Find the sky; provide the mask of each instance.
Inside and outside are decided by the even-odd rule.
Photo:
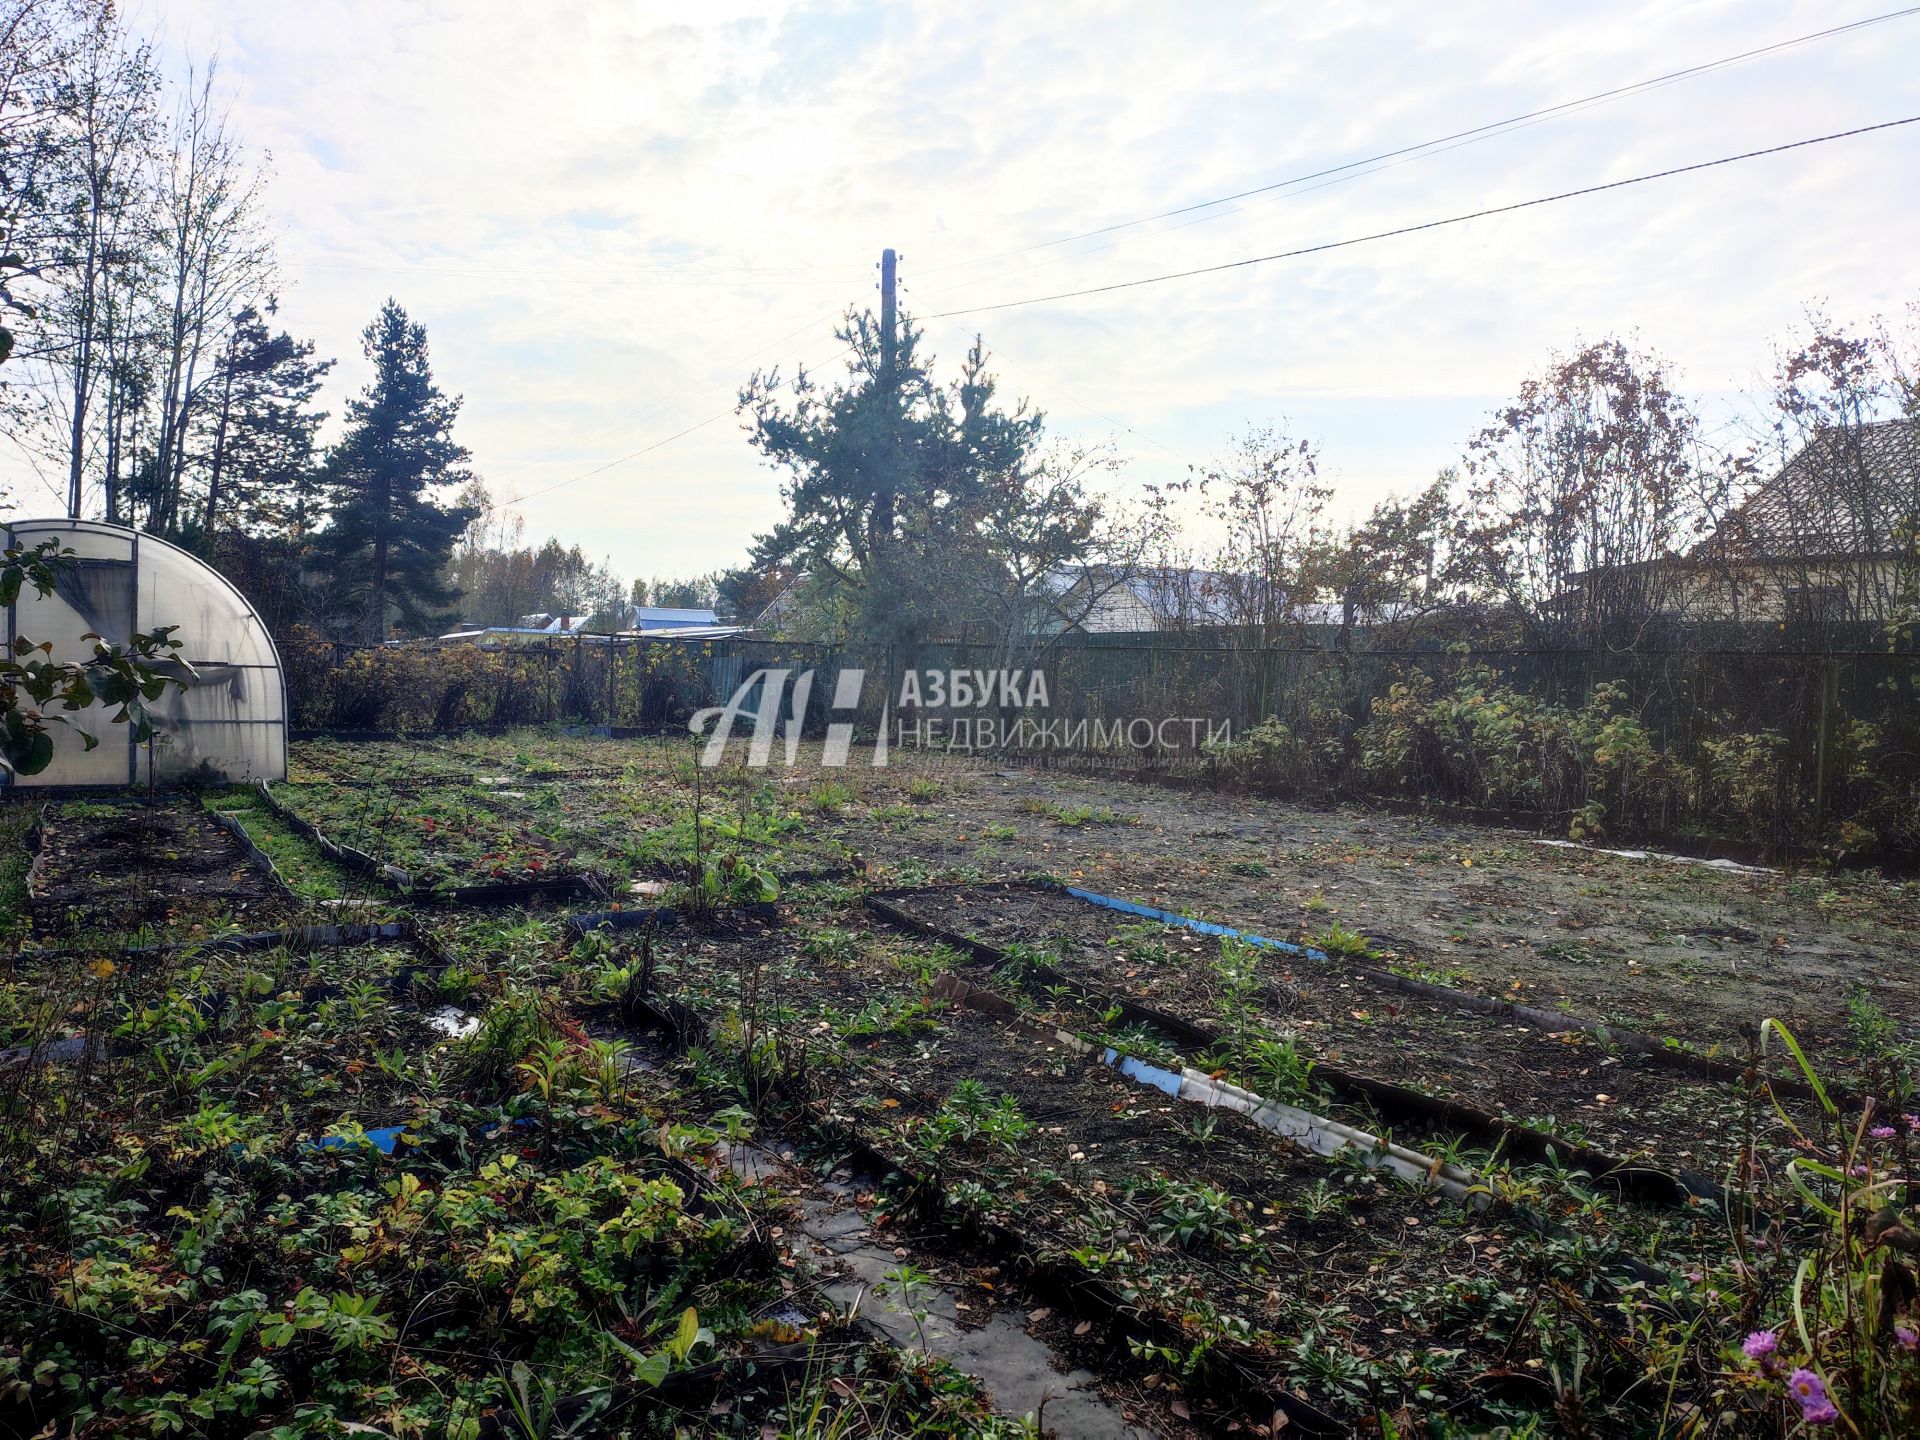
[[[340,360],[325,399],[333,412],[368,379],[358,334],[390,294],[427,327],[437,378],[465,401],[456,432],[499,501],[518,500],[529,538],[576,542],[624,576],[688,575],[734,564],[782,512],[778,485],[731,410],[755,366],[832,368],[834,319],[848,304],[875,305],[879,251],[897,249],[905,310],[923,316],[1283,251],[1920,113],[1920,16],[1897,19],[1371,171],[1062,244],[1073,236],[1368,157],[1894,9],[1779,0],[1321,5],[1053,3],[893,6],[714,0],[696,6],[571,0],[397,4],[382,0],[153,0],[128,12],[178,67],[216,53],[236,132],[271,158],[270,209],[282,238],[282,322]],[[1030,396],[1064,440],[1112,441],[1127,465],[1113,483],[1122,496],[1223,455],[1237,431],[1268,422],[1318,442],[1343,515],[1424,485],[1549,353],[1609,334],[1634,335],[1670,360],[1714,427],[1729,425],[1810,302],[1845,320],[1895,314],[1920,297],[1920,125],[1400,238],[1117,293],[924,321],[943,378],[977,329],[1009,394]]]

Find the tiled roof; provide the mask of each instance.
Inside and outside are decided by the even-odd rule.
[[[1824,430],[1740,506],[1692,553],[1699,558],[1801,559],[1890,553],[1895,531],[1920,519],[1920,421],[1899,420]]]

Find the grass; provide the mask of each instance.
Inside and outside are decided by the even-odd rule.
[[[254,844],[265,854],[300,899],[315,902],[367,897],[377,893],[371,882],[355,877],[330,861],[315,843],[302,836],[247,789],[211,794],[205,802],[210,810],[231,816],[239,821]]]
[[[1090,826],[1132,825],[1139,823],[1139,817],[1118,812],[1106,805],[1063,805],[1037,799],[1028,802],[1028,812],[1041,816],[1066,829],[1078,829]]]
[[[1318,931],[1304,936],[1306,945],[1323,951],[1330,956],[1353,958],[1372,958],[1377,954],[1365,936],[1335,922]]]
[[[37,820],[37,805],[16,799],[0,804],[0,941],[17,944],[24,935],[29,915],[28,874],[33,858],[27,847],[28,838]]]

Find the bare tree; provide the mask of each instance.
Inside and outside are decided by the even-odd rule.
[[[46,394],[60,427],[55,447],[64,460],[68,512],[79,516],[83,507],[87,472],[100,436],[93,425],[96,400],[109,375],[115,317],[124,317],[144,239],[146,166],[154,149],[158,79],[149,47],[124,33],[109,4],[68,11],[78,25],[63,37],[55,61],[30,79],[43,122],[36,145],[35,174],[18,228],[29,270],[39,281],[34,329],[25,355],[47,379]]]
[[[1318,452],[1311,443],[1270,425],[1248,428],[1221,462],[1157,490],[1154,501],[1170,519],[1176,516],[1187,524],[1167,526],[1171,535],[1198,526],[1203,536],[1173,541],[1149,572],[1168,615],[1161,623],[1172,630],[1203,624],[1227,637],[1227,665],[1218,680],[1227,690],[1233,714],[1265,716],[1273,712],[1277,679],[1271,651],[1285,640],[1301,638],[1300,602],[1313,594],[1323,518],[1333,488],[1320,478]]]
[[[259,219],[260,176],[228,131],[214,91],[215,66],[195,85],[192,80],[179,102],[171,137],[158,165],[155,188],[160,235],[164,243],[157,324],[160,372],[155,386],[156,440],[147,496],[147,524],[163,533],[179,533],[188,517],[186,474],[195,457],[188,447],[196,423],[213,409],[209,374],[237,316],[247,313],[247,302],[271,285],[273,256]]]
[[[1452,543],[1455,518],[1451,491],[1457,475],[1448,469],[1409,501],[1391,497],[1379,502],[1363,521],[1346,529],[1327,532],[1305,570],[1315,585],[1315,594],[1338,607],[1342,649],[1351,649],[1354,627],[1364,624],[1382,635],[1398,638],[1453,602],[1464,576]]]
[[[1469,442],[1464,463],[1465,511],[1457,532],[1481,587],[1516,617],[1530,640],[1631,646],[1649,621],[1682,603],[1686,592],[1680,571],[1670,562],[1702,528],[1694,499],[1695,416],[1670,385],[1667,367],[1657,356],[1609,338],[1554,361]]]
[[[1031,667],[1065,635],[1082,627],[1113,591],[1126,585],[1137,573],[1159,523],[1151,513],[1121,515],[1093,487],[1097,477],[1118,472],[1121,463],[1106,446],[1059,444],[1049,447],[1031,464],[1000,474],[971,505],[964,524],[948,531],[952,539],[944,559],[926,575],[929,603],[946,609],[952,626],[962,633],[981,635],[996,648],[996,663],[1003,669]]]

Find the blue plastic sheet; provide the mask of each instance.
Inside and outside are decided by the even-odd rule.
[[[1247,944],[1305,956],[1323,963],[1330,958],[1324,951],[1241,931],[1224,925],[1179,915],[1162,909],[1108,896],[1074,886],[1064,886],[1065,892],[1073,897],[1120,912],[1187,929],[1199,933],[1235,939]]]

